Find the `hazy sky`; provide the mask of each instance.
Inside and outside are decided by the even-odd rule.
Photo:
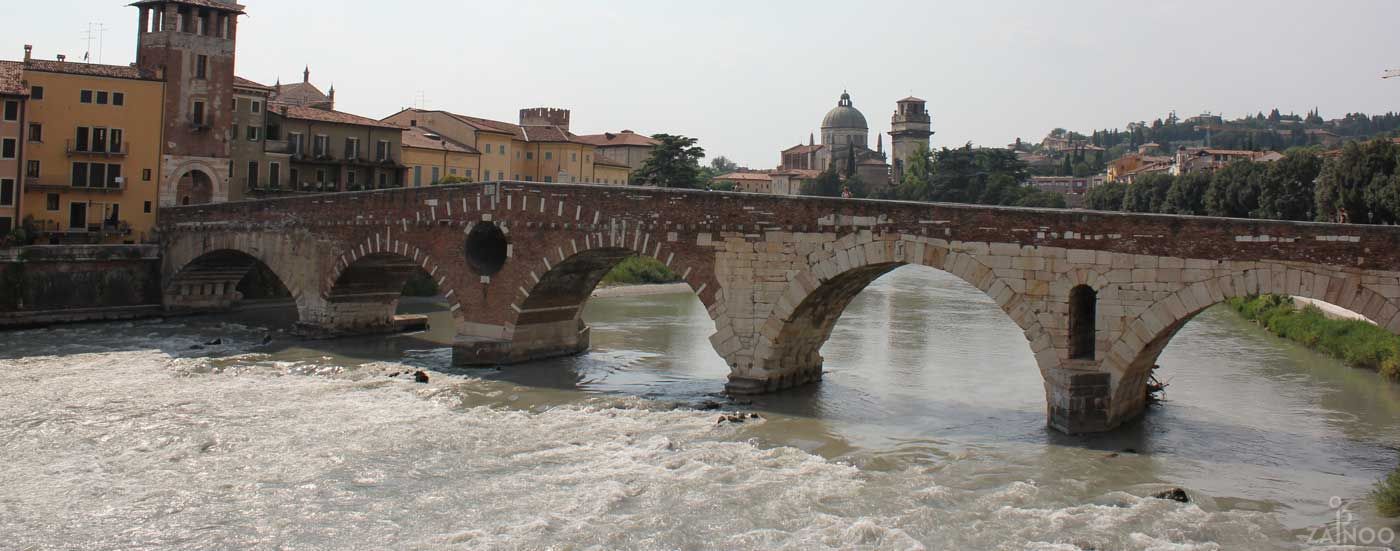
[[[379,119],[418,102],[420,91],[429,107],[514,122],[521,107],[546,106],[570,108],[576,134],[609,131],[669,132],[698,137],[707,151],[761,169],[777,165],[780,149],[806,141],[845,88],[877,132],[887,132],[895,100],[911,94],[927,99],[934,121],[934,146],[1003,145],[1017,137],[1036,140],[1057,125],[1072,129],[1115,128],[1175,111],[1185,116],[1206,111],[1236,116],[1277,106],[1286,113],[1320,107],[1324,117],[1400,110],[1400,79],[1381,81],[1384,69],[1400,68],[1400,3],[1394,0],[1270,1],[913,1],[674,1],[243,0],[250,14],[240,21],[238,75],[266,83],[299,80],[305,64],[323,89],[335,83],[339,109]],[[24,43],[35,43],[37,56],[81,59],[88,22],[106,25],[103,61],[122,65],[133,61],[137,11],[121,0],[44,0],[9,11],[9,31],[0,35],[0,58],[20,59]]]

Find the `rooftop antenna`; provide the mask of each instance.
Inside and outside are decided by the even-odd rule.
[[[84,56],[84,62],[90,63],[91,43],[95,37],[99,42],[99,64],[102,64],[102,59],[104,46],[105,32],[108,28],[103,23],[95,23],[89,22],[87,30],[82,33],[86,41],[86,48]]]
[[[425,90],[418,90],[415,94],[414,104],[415,108],[424,109],[428,108],[428,99]]]

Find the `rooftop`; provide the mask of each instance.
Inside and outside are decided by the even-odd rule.
[[[803,145],[799,144],[799,145],[792,147],[781,152],[785,154],[791,153],[792,154],[805,154],[821,150],[827,146],[821,145]]]
[[[0,61],[0,95],[27,95],[28,91],[24,85],[23,80],[23,64],[19,62],[5,61]]]
[[[402,145],[406,148],[411,148],[479,155],[479,151],[472,147],[450,139],[432,130],[420,126],[416,126],[405,129],[402,139]]]
[[[244,13],[245,6],[236,3],[231,0],[139,0],[129,5],[135,7],[170,2],[195,6],[200,7],[205,7],[235,12],[236,13]]]
[[[718,180],[749,181],[771,181],[771,177],[768,173],[745,172],[732,172],[715,178]]]
[[[597,165],[608,166],[613,167],[630,169],[631,167],[625,163],[612,160],[602,156],[594,156],[594,164]]]
[[[619,133],[610,133],[575,136],[575,141],[600,147],[619,146],[639,146],[652,147],[660,143],[659,141],[647,136],[628,130],[624,130]]]
[[[270,109],[288,119],[374,127],[399,130],[405,129],[398,125],[338,111],[293,105],[279,104],[269,105]]]
[[[236,87],[250,88],[268,91],[272,91],[273,88],[242,77],[235,76],[233,82]]]
[[[62,61],[32,59],[27,62],[20,62],[26,71],[32,71],[78,75],[141,80],[157,80],[154,72],[130,66],[109,65]]]

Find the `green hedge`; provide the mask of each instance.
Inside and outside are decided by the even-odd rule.
[[[1265,295],[1252,297],[1230,299],[1229,305],[1246,318],[1258,322],[1280,337],[1289,339],[1342,360],[1353,366],[1376,370],[1389,379],[1400,380],[1400,338],[1385,329],[1364,321],[1330,319],[1317,307],[1309,306],[1300,310],[1295,305],[1292,297],[1279,295]]]
[[[1380,514],[1387,517],[1400,517],[1400,468],[1398,468],[1378,484],[1373,496]]]
[[[603,284],[647,284],[670,283],[680,281],[680,277],[662,263],[650,257],[633,256],[622,261],[607,274],[602,281]]]

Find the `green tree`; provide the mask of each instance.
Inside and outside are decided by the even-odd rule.
[[[1205,196],[1205,213],[1211,216],[1249,218],[1259,207],[1259,197],[1267,167],[1262,164],[1246,160],[1234,162],[1215,172]]]
[[[1204,199],[1205,195],[1212,179],[1208,174],[1197,172],[1182,175],[1174,179],[1165,196],[1160,212],[1168,214],[1205,215]]]
[[[840,176],[838,172],[831,169],[827,169],[820,174],[815,179],[804,182],[800,190],[801,194],[807,196],[840,197],[841,193],[842,184]]]
[[[1062,194],[1048,191],[1029,189],[1021,198],[1015,202],[1015,206],[1027,207],[1050,208],[1067,208],[1066,197]]]
[[[711,160],[710,167],[714,169],[714,171],[721,175],[731,173],[739,170],[739,165],[726,157],[721,155]]]
[[[930,194],[930,179],[932,171],[932,154],[926,146],[922,143],[917,146],[916,152],[905,163],[903,167],[903,180],[897,184],[895,193],[896,198],[904,200],[923,201],[929,200]]]
[[[1259,218],[1286,220],[1310,220],[1314,218],[1315,184],[1322,170],[1322,159],[1314,153],[1304,150],[1288,152],[1283,159],[1268,165],[1263,179],[1259,199],[1259,206],[1253,216]]]
[[[1345,221],[1357,223],[1394,223],[1394,213],[1400,211],[1384,205],[1385,198],[1395,193],[1387,188],[1394,188],[1393,176],[1400,164],[1400,146],[1384,139],[1378,139],[1365,143],[1349,142],[1344,146],[1341,156],[1327,161],[1320,172],[1315,190],[1315,218],[1322,221]]]
[[[1127,186],[1123,203],[1123,210],[1128,212],[1149,213],[1161,212],[1165,205],[1166,194],[1175,180],[1171,175],[1162,173],[1155,173],[1143,176]]]
[[[1109,182],[1092,188],[1085,194],[1085,208],[1092,210],[1109,211],[1117,211],[1122,210],[1127,186],[1121,183]]]
[[[652,137],[660,142],[653,148],[651,156],[634,175],[634,181],[640,184],[672,188],[697,188],[703,185],[699,160],[705,157],[704,149],[698,146],[695,138],[665,134],[657,134]]]

